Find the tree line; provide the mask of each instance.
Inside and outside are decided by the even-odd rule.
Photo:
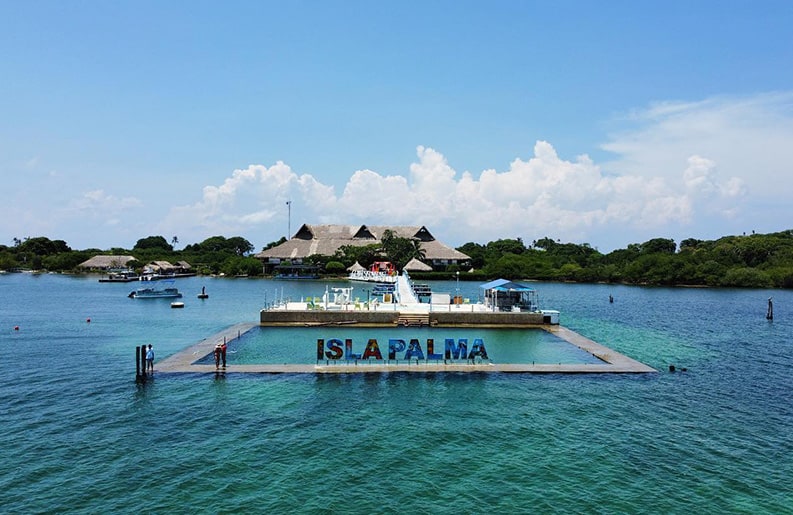
[[[472,257],[472,266],[488,277],[522,278],[539,280],[616,283],[650,285],[672,285],[777,288],[793,288],[793,229],[776,233],[727,236],[714,240],[684,239],[678,246],[673,239],[656,238],[604,254],[587,244],[562,243],[546,237],[526,245],[519,239],[498,240],[484,245],[470,242],[457,249]]]
[[[619,283],[630,284],[781,288],[793,288],[793,229],[775,233],[727,236],[714,240],[685,239],[678,245],[673,239],[655,238],[604,254],[588,244],[565,243],[546,237],[526,244],[520,239],[502,239],[483,244],[470,242],[456,248],[472,258],[461,270],[455,264],[433,272],[412,274],[416,279],[446,279],[456,272],[474,269],[472,273],[461,274],[459,278],[475,280],[497,278],[534,280]],[[188,261],[199,274],[262,275],[262,263],[251,255],[255,247],[243,237],[214,236],[177,250],[178,238],[173,237],[170,242],[162,236],[150,236],[138,240],[132,249],[121,248],[73,250],[62,240],[50,240],[44,237],[14,239],[12,246],[0,245],[0,270],[26,269],[62,272],[75,272],[79,264],[98,254],[134,255],[138,260],[130,264],[137,269],[154,260]],[[389,260],[401,268],[412,258],[424,259],[424,252],[419,241],[398,237],[392,233],[385,234],[381,243],[362,247],[344,246],[332,256],[310,256],[303,263],[316,264],[326,275],[344,275],[347,268],[356,261],[367,267],[374,261]],[[266,244],[263,251],[287,241],[283,239]]]

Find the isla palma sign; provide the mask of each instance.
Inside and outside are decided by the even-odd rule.
[[[443,354],[436,353],[435,340],[431,338],[426,340],[426,347],[422,347],[420,339],[388,339],[387,360],[473,360],[478,356],[482,359],[488,359],[487,353],[483,339],[473,339],[469,352],[468,338],[461,338],[456,341],[452,338],[445,338]],[[364,360],[368,359],[383,360],[383,354],[377,339],[369,339],[362,353],[353,353],[353,339],[346,339],[332,338],[327,340],[319,338],[316,345],[317,360]]]

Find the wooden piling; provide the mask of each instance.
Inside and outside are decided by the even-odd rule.
[[[140,346],[136,346],[136,382],[141,383],[145,383],[147,379],[146,364],[146,348],[144,344]]]
[[[137,345],[135,348],[136,354],[136,379],[140,378],[141,374],[140,363],[140,349]]]

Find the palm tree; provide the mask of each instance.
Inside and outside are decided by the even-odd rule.
[[[175,246],[179,243],[178,237],[177,236],[173,236],[171,243],[171,245],[175,250]]]
[[[421,240],[414,238],[412,241],[411,259],[415,258],[423,262],[426,257],[425,249],[421,245]]]

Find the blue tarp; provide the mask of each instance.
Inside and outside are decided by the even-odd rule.
[[[480,288],[486,290],[507,291],[526,292],[535,291],[531,287],[504,279],[499,279],[480,285]]]

